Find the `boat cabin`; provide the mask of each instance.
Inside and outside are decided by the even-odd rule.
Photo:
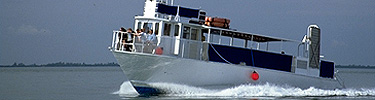
[[[311,51],[313,50],[320,49],[320,30],[317,25],[309,26],[308,30],[307,40],[302,42],[293,40],[239,31],[229,28],[229,19],[214,17],[210,17],[206,16],[206,12],[200,9],[189,8],[180,6],[175,6],[170,0],[146,0],[145,4],[144,13],[142,16],[135,16],[134,30],[139,29],[143,29],[143,34],[139,36],[128,35],[131,34],[136,34],[120,31],[113,31],[113,36],[112,49],[117,52],[123,52],[139,54],[169,57],[174,57],[199,60],[232,64],[237,64],[243,66],[251,66],[277,70],[296,73],[313,76],[318,76],[322,77],[333,78],[334,72],[334,63],[330,61],[326,61],[320,60],[320,51]],[[280,51],[275,51],[269,50],[270,43],[280,43],[281,49],[284,43],[294,43],[297,50],[297,56],[293,56],[292,54],[286,53],[280,49]],[[132,41],[127,42],[123,39],[132,40]],[[149,38],[153,34],[155,38]],[[262,45],[263,49],[260,48]]]

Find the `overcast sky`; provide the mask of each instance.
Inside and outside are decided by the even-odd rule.
[[[107,48],[111,44],[112,32],[120,27],[133,27],[134,16],[143,14],[144,0],[0,0],[0,65],[11,64],[15,62],[29,64],[43,64],[62,61],[63,62],[74,62],[97,63],[116,62],[112,54]],[[205,10],[209,16],[216,16],[225,17],[231,19],[231,27],[241,31],[249,32],[274,36],[297,40],[302,39],[308,25],[314,23],[318,24],[321,29],[322,39],[321,53],[328,59],[336,62],[336,64],[345,65],[349,64],[366,65],[375,65],[375,0],[265,0],[175,0],[175,4],[197,8],[201,8]]]

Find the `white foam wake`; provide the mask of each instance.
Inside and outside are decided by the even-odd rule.
[[[252,85],[250,84],[237,86],[237,87],[220,90],[211,90],[185,85],[166,83],[150,83],[151,86],[162,90],[162,91],[166,92],[165,96],[183,96],[187,97],[192,96],[197,97],[195,96],[210,97],[277,97],[292,96],[301,97],[316,96],[320,97],[331,96],[375,96],[375,88],[371,89],[343,89],[327,90],[319,89],[312,87],[305,89],[283,86],[278,86],[270,84],[256,85]],[[120,90],[114,94],[131,95],[138,95],[135,90],[131,86],[128,81],[122,84]]]
[[[128,96],[132,97],[135,97],[139,95],[133,87],[129,81],[126,81],[121,84],[123,85],[121,85],[119,90],[115,92],[111,93],[114,94],[120,94],[118,95],[123,96],[130,97]]]

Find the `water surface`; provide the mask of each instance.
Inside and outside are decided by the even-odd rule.
[[[156,83],[152,85],[169,90],[169,93],[159,96],[143,97],[139,97],[131,87],[125,76],[119,67],[30,67],[8,68],[0,68],[0,100],[47,100],[60,99],[73,100],[77,99],[82,100],[88,100],[97,99],[101,100],[132,99],[235,99],[302,99],[345,99],[349,100],[354,99],[360,100],[367,99],[375,99],[375,69],[364,69],[340,68],[339,70],[341,78],[345,81],[346,89],[326,90],[319,89],[312,87],[307,89],[303,89],[292,87],[278,86],[270,84],[256,85],[247,84],[222,90],[209,90],[185,85],[165,83]]]

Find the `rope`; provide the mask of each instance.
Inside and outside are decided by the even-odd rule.
[[[334,77],[337,78],[338,83],[342,86],[344,87],[342,88],[346,88],[346,87],[343,80],[342,79],[338,72],[339,71],[335,72],[334,73]]]
[[[210,44],[210,45],[218,56],[223,60],[228,63],[230,64],[234,64],[230,62],[220,55],[218,51],[211,45],[213,44]],[[253,65],[251,66],[255,66],[254,55],[253,56],[253,51],[254,50],[250,49],[251,51],[252,63]]]
[[[211,43],[210,45],[219,57],[226,62],[230,64],[232,64],[232,63],[228,61],[217,52],[219,51],[216,51],[216,50],[212,45]]]

